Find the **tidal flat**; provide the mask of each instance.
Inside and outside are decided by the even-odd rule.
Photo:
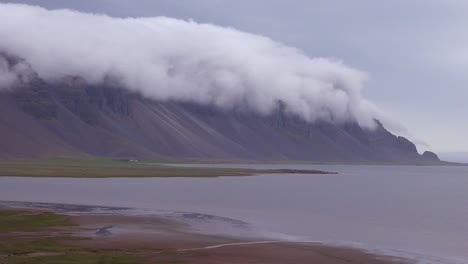
[[[0,263],[16,264],[23,263],[39,264],[48,263],[87,264],[102,263],[123,264],[196,263],[267,263],[271,264],[282,263],[320,263],[341,264],[353,262],[358,263],[384,264],[389,263],[411,263],[407,260],[378,255],[347,247],[329,246],[317,243],[296,243],[284,241],[265,241],[199,234],[191,232],[183,223],[154,216],[96,215],[64,215],[49,209],[19,208],[0,208]],[[101,232],[103,228],[107,231]]]

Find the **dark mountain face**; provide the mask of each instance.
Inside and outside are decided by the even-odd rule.
[[[322,162],[397,162],[412,163],[437,161],[433,155],[419,155],[414,144],[405,138],[396,136],[387,131],[380,123],[376,130],[366,130],[353,123],[338,125],[324,122],[308,123],[296,116],[287,115],[281,108],[268,116],[263,116],[244,110],[222,110],[214,107],[182,102],[158,102],[110,85],[92,86],[78,79],[70,79],[51,84],[37,79],[29,83],[0,93],[0,157],[28,157],[93,155],[119,157],[143,157],[150,158],[165,157],[188,158],[278,160],[302,160]]]
[[[405,138],[393,135],[379,123],[375,130],[367,130],[354,123],[338,124],[323,122],[308,123],[299,117],[288,114],[280,107],[273,113],[267,116],[262,116],[246,109],[224,110],[215,107],[183,102],[157,102],[119,88],[111,79],[100,85],[90,85],[78,78],[69,78],[53,83],[47,83],[42,80],[32,71],[22,71],[19,82],[14,87],[0,93],[0,157],[38,157],[95,155],[117,157],[138,157],[155,158],[159,157],[229,159],[277,160],[300,160],[322,162],[354,162],[358,163],[377,162],[416,163],[438,162],[437,156],[432,153],[418,154],[415,145]],[[10,67],[22,62],[19,58],[0,54],[5,58]]]

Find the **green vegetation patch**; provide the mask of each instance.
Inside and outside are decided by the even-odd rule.
[[[160,260],[153,263],[157,264],[181,264],[186,263],[182,260],[174,259],[169,259],[165,260]]]
[[[78,251],[80,248],[61,244],[60,241],[68,240],[72,240],[75,238],[67,237],[47,237],[43,238],[34,239],[16,238],[11,238],[0,241],[0,254],[13,255],[20,255],[39,252],[58,253]]]
[[[187,167],[165,166],[154,162],[134,160],[118,160],[100,159],[92,160],[59,159],[55,160],[6,160],[0,161],[0,176],[15,176],[38,177],[83,177],[96,178],[119,177],[208,177],[231,176],[246,176],[258,174],[283,173],[293,174],[297,173],[306,174],[327,174],[326,172],[311,170],[261,170],[241,168],[219,168]]]
[[[32,231],[38,228],[50,227],[55,226],[62,226],[69,225],[68,218],[65,216],[47,212],[43,213],[24,212],[10,211],[0,211],[0,231]]]
[[[137,257],[124,253],[110,252],[105,253],[94,254],[82,253],[78,253],[59,255],[44,256],[32,257],[20,256],[10,257],[3,260],[3,263],[0,257],[0,263],[11,264],[143,264]]]
[[[52,227],[62,227],[71,225],[67,216],[46,212],[16,211],[0,211],[0,264],[92,264],[139,264],[143,263],[133,255],[123,252],[116,252],[108,250],[97,250],[68,245],[64,242],[74,240],[90,239],[83,237],[61,236],[56,236],[43,232]]]

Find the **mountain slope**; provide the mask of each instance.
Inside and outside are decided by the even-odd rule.
[[[302,160],[322,162],[399,162],[412,163],[433,161],[418,154],[415,145],[403,137],[397,137],[386,130],[381,124],[373,131],[363,129],[356,124],[350,123],[339,125],[324,122],[308,123],[296,116],[290,116],[280,109],[265,117],[244,109],[226,110],[184,102],[160,102],[147,99],[109,84],[95,86],[89,85],[77,79],[70,79],[51,84],[37,79],[33,82],[0,93],[0,157],[44,157],[93,155],[119,157],[157,158],[161,157],[227,159],[276,160]]]

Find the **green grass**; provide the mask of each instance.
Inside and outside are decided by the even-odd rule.
[[[0,264],[107,264],[142,264],[142,262],[134,255],[123,252],[117,252],[110,250],[99,250],[67,245],[64,241],[81,240],[85,240],[90,238],[65,236],[54,236],[46,232],[51,227],[62,227],[70,225],[67,217],[65,216],[52,213],[38,213],[22,211],[0,211]]]
[[[60,242],[67,240],[74,240],[74,238],[68,237],[45,237],[41,238],[11,238],[6,241],[0,241],[0,254],[15,255],[27,254],[31,253],[40,252],[49,252],[58,253],[78,251],[80,250],[80,248],[61,244]]]
[[[19,238],[11,237],[8,239],[0,241],[0,264],[7,263],[17,264],[21,263],[42,264],[57,263],[64,264],[68,263],[72,264],[76,263],[85,264],[102,264],[106,263],[113,264],[141,264],[142,262],[130,254],[121,252],[115,252],[108,250],[95,250],[66,245],[61,243],[68,240],[85,239],[87,238],[65,237],[44,237],[35,239],[27,238]],[[47,256],[35,256],[27,255],[34,253],[51,254]]]
[[[24,213],[12,211],[4,211],[0,213],[0,231],[33,231],[38,228],[51,227],[53,226],[68,225],[67,216],[59,215],[51,213]]]
[[[166,260],[160,260],[153,263],[157,264],[181,264],[186,263],[182,260],[174,259],[170,259]]]
[[[0,263],[9,264],[143,264],[137,257],[132,256],[128,254],[115,252],[107,252],[105,253],[92,254],[82,253],[76,253],[63,255],[35,257],[17,256],[2,260],[0,257]]]
[[[6,160],[0,161],[0,176],[15,176],[38,177],[81,177],[98,178],[121,177],[208,177],[231,176],[246,176],[265,173],[288,173],[283,170],[262,170],[239,168],[210,168],[165,166],[147,161],[133,162],[104,159],[74,160],[63,159],[51,160]],[[310,174],[321,173],[317,171],[309,171]]]
[[[63,227],[70,227],[70,219],[66,216],[60,215],[55,213],[13,210],[9,211],[2,210],[0,213],[0,264],[141,264],[145,263],[160,264],[177,264],[190,263],[192,258],[197,257],[205,257],[209,255],[205,252],[180,252],[173,250],[166,250],[157,255],[145,254],[145,249],[131,250],[133,251],[104,248],[106,249],[93,248],[83,243],[73,243],[74,240],[90,240],[93,238],[85,237],[78,237],[60,234],[60,232],[68,232]]]

